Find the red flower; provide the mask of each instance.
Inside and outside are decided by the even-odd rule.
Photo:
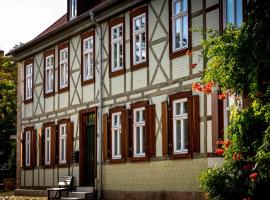
[[[222,94],[219,94],[218,97],[219,100],[223,100],[227,97],[226,96],[223,92]]]
[[[219,145],[223,145],[224,143],[224,141],[220,140],[216,141],[216,144]]]
[[[242,169],[245,170],[249,170],[253,169],[253,165],[251,164],[247,164],[243,166]]]
[[[223,155],[224,151],[225,150],[219,148],[215,150],[215,154],[218,155]]]
[[[203,90],[201,84],[199,83],[193,83],[192,88],[193,91],[196,91],[201,92]]]
[[[205,88],[206,87],[212,88],[214,86],[214,82],[209,82],[205,84]]]
[[[233,156],[233,160],[241,160],[243,158],[242,154],[238,153],[234,153]]]
[[[224,142],[224,145],[227,149],[229,147],[231,143],[230,140],[228,140]]]
[[[191,56],[192,55],[192,51],[188,50],[187,52],[186,50],[186,56]]]
[[[255,173],[250,174],[250,179],[254,181],[257,179],[257,175],[258,175],[255,171]]]
[[[198,63],[194,63],[189,66],[192,68],[196,68],[197,64]]]
[[[203,89],[203,91],[204,93],[209,94],[212,92],[212,88],[214,85],[214,83],[213,82],[209,82],[207,83],[206,83]]]

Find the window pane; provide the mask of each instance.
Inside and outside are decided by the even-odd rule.
[[[233,17],[234,13],[234,0],[227,0],[226,3],[226,19],[227,23],[233,23],[234,25],[234,15]]]
[[[136,111],[136,122],[139,122],[140,120],[140,111]]]
[[[117,68],[117,43],[114,43],[113,46],[113,68]]]
[[[188,111],[188,103],[187,102],[183,102],[183,114],[186,114]]]
[[[118,135],[118,155],[121,155],[121,136],[122,138],[121,133],[119,130]]]
[[[139,56],[140,50],[140,42],[139,35],[136,35],[135,38],[135,62],[139,62],[140,60],[140,54]]]
[[[181,103],[176,103],[175,106],[176,106],[175,110],[175,114],[178,115],[181,113]]]
[[[175,37],[174,40],[175,38],[174,48],[180,48],[180,23],[181,23],[180,19],[176,19],[178,20],[175,20],[175,31],[174,29],[175,33]]]
[[[176,120],[176,135],[175,133],[176,137],[175,140],[176,138],[176,150],[180,150],[181,148],[181,120]]]
[[[136,127],[136,153],[139,154],[140,152],[140,127]]]
[[[144,28],[145,26],[145,17],[144,15],[141,19],[141,28]]]
[[[182,7],[181,11],[183,12],[187,11],[187,6],[188,8],[187,1],[188,0],[182,0]]]
[[[141,58],[143,60],[147,59],[146,58],[146,33],[144,33],[146,32],[142,33],[142,42],[141,46],[142,50],[141,48],[141,55],[142,53]]]
[[[188,149],[188,119],[184,119],[184,147],[182,148],[187,149]]]
[[[117,122],[118,120],[117,115],[114,115],[114,126],[117,126],[118,123]]]
[[[48,141],[46,144],[46,162],[49,162],[49,151],[50,145]]]
[[[242,0],[236,0],[236,25],[237,27],[241,26],[241,25],[243,21],[243,13]]]
[[[188,18],[189,17],[185,16],[183,18],[183,37],[182,46],[184,47],[188,45]]]
[[[123,67],[123,47],[122,43],[118,44],[120,45],[120,66],[118,67]]]
[[[114,154],[117,155],[119,154],[117,154],[118,146],[118,134],[116,129],[114,132]]]
[[[146,142],[145,139],[145,131],[144,127],[141,127],[142,135],[142,146],[141,144],[142,148],[142,151],[141,149],[142,153],[145,153],[145,151],[144,147]]]
[[[64,159],[64,151],[65,147],[63,146],[65,146],[64,141],[66,140],[62,139],[61,140],[61,161],[65,160]]]
[[[139,30],[140,26],[140,19],[139,18],[135,20],[135,25],[133,26],[135,26],[134,30],[136,31]]]
[[[145,110],[142,110],[142,121],[145,121]]]
[[[174,15],[176,15],[180,14],[180,1],[174,1]]]
[[[116,39],[117,37],[117,28],[114,28],[113,31],[113,39]]]
[[[121,32],[123,32],[122,27],[121,25],[119,28],[119,38],[120,36],[121,38],[123,33]]]

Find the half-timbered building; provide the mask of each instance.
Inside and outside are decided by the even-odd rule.
[[[199,81],[206,65],[199,42],[207,37],[206,29],[210,27],[221,32],[229,21],[238,27],[244,19],[246,1],[238,0],[101,0],[88,1],[84,0],[68,0],[68,12],[34,39],[9,53],[16,59],[18,68],[17,187],[23,189],[42,189],[57,185],[59,178],[64,175],[74,176],[76,187],[90,186],[106,199],[122,199],[135,198],[150,199],[155,197],[159,199],[199,199],[203,196],[199,191],[198,175],[209,167],[222,162],[221,158],[215,157],[213,153],[216,147],[216,140],[223,137],[227,122],[227,107],[230,102],[218,101],[217,96],[194,93],[191,89],[192,83]],[[196,32],[193,28],[200,28],[203,32]]]

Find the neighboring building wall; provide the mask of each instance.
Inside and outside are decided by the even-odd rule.
[[[110,108],[125,105],[128,109],[130,104],[142,100],[149,100],[150,104],[156,104],[156,157],[147,162],[137,163],[128,162],[120,164],[110,164],[107,160],[103,166],[103,190],[108,191],[199,191],[197,177],[204,170],[215,163],[214,159],[207,158],[207,153],[213,153],[212,144],[211,97],[199,93],[200,107],[200,153],[194,155],[193,159],[170,160],[170,158],[162,156],[161,111],[161,103],[168,100],[169,95],[182,91],[190,91],[192,83],[200,80],[204,66],[201,50],[199,46],[202,36],[197,32],[192,32],[192,57],[184,55],[174,59],[169,59],[169,0],[153,0],[148,3],[149,30],[148,37],[149,67],[134,71],[130,70],[130,45],[131,41],[130,34],[130,21],[129,10],[121,14],[125,16],[125,65],[126,71],[123,75],[109,78],[109,46],[108,21],[102,23],[104,44],[103,57],[103,84],[104,108],[103,113],[108,113]],[[39,134],[44,123],[57,121],[64,118],[69,118],[74,123],[73,134],[73,150],[80,150],[79,143],[79,111],[83,109],[98,106],[99,65],[98,61],[99,51],[98,47],[99,36],[96,30],[95,46],[96,50],[95,83],[81,87],[81,40],[79,32],[69,40],[70,84],[69,91],[57,94],[58,82],[58,53],[57,44],[54,45],[55,55],[55,96],[44,98],[43,79],[44,57],[43,52],[34,55],[34,82],[33,103],[23,104],[18,100],[19,109],[18,116],[18,136],[24,127],[33,126]],[[56,186],[60,176],[69,174],[75,176],[75,185],[79,185],[79,163],[72,163],[68,168],[45,168],[39,165],[39,148],[37,148],[37,167],[28,170],[20,169],[20,186],[25,187],[35,187]],[[218,0],[207,0],[205,5],[201,1],[191,0],[191,19],[192,27],[212,27],[219,30],[219,11]],[[197,67],[193,69],[189,67],[193,63],[197,63]],[[20,71],[23,66],[23,62],[18,65]],[[23,83],[20,90],[23,97]],[[84,28],[90,26],[90,19],[88,23]],[[19,83],[23,80],[23,73],[21,77]],[[99,136],[96,143],[99,144]]]

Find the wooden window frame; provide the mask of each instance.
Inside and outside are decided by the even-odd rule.
[[[22,143],[22,160],[21,165],[22,163],[22,168],[26,170],[29,169],[33,169],[36,165],[36,146],[36,129],[35,131],[34,126],[30,126],[32,127],[25,127],[23,132]],[[30,164],[28,165],[26,165],[26,134],[29,133],[30,131],[30,143],[29,141],[30,147]]]
[[[186,91],[184,92],[180,92],[173,94],[169,96],[169,120],[168,124],[169,126],[169,134],[168,138],[169,142],[169,151],[171,158],[171,159],[192,158],[193,158],[193,153],[199,153],[200,149],[200,137],[199,105],[199,96],[192,96],[192,92],[190,91]],[[188,117],[187,115],[188,123],[188,152],[179,154],[174,152],[174,147],[173,142],[174,144],[173,123],[173,111],[174,101],[181,99],[187,99],[188,105]]]
[[[123,131],[124,127],[123,120],[126,120],[124,119],[122,114],[125,109],[125,106],[116,106],[118,107],[111,108],[109,111],[109,122],[108,126],[109,132],[109,136],[108,138],[109,140],[107,145],[109,146],[107,148],[109,152],[110,162],[111,163],[113,164],[122,163],[126,160],[125,159],[124,153],[125,155],[124,148],[124,129]],[[113,157],[113,130],[112,132],[113,127],[112,126],[113,120],[112,118],[115,113],[119,113],[120,114],[121,130],[121,142],[120,140],[121,146],[121,157],[115,158],[117,157]]]
[[[66,42],[59,45],[58,46],[58,93],[62,93],[68,91],[69,89],[70,79],[69,81],[70,73],[70,53],[69,42]],[[67,70],[67,85],[63,87],[61,87],[61,78],[62,74],[61,73],[61,65],[64,64],[66,64]],[[61,52],[63,51],[67,51],[67,60],[63,63],[61,63],[60,57],[61,59]]]
[[[32,135],[30,130],[27,130],[25,133],[26,136],[24,137],[26,138],[25,141],[25,165],[26,167],[30,167],[31,165],[31,142],[32,136],[30,135]],[[28,160],[27,158],[28,156]]]
[[[59,156],[58,154],[59,158],[59,164],[66,164],[67,162],[67,157],[66,159],[67,151],[67,125],[66,123],[62,123],[60,124],[59,125]],[[62,142],[63,138],[65,142],[63,147],[65,148],[63,150],[62,148]],[[64,127],[64,130],[63,128],[65,134],[62,135],[62,127]],[[63,159],[62,156],[62,152],[63,154]]]
[[[50,50],[45,52],[44,55],[44,82],[43,80],[44,88],[44,98],[46,98],[54,95],[55,93],[55,50],[53,49]],[[53,58],[53,80],[52,91],[48,92],[46,90],[47,79],[46,70],[46,59],[52,56]]]
[[[227,24],[227,0],[223,0],[223,11],[222,9],[223,15],[223,20],[222,18],[223,24],[223,29],[226,28]],[[232,14],[233,14],[234,21],[233,25],[239,27],[239,25],[237,25],[237,17],[235,15],[237,14],[236,5],[236,1],[238,0],[232,0],[234,1],[233,4],[234,9]],[[247,5],[245,4],[247,3],[246,0],[243,0],[241,1],[242,5],[242,20],[241,25],[245,20],[244,11]]]
[[[110,57],[109,66],[110,67],[109,76],[110,78],[113,77],[121,75],[125,73],[125,17],[123,16],[124,17],[119,17],[110,21],[109,24],[109,59]],[[122,54],[123,60],[123,65],[124,66],[120,67],[114,71],[113,70],[113,58],[112,49],[113,47],[112,42],[113,44],[112,37],[112,29],[117,26],[119,26],[122,25],[122,39],[121,37],[122,45],[122,50],[123,56]],[[114,43],[118,43],[120,41],[118,41]]]
[[[49,127],[45,127],[44,131],[45,135],[45,140],[44,138],[45,146],[45,159],[44,164],[46,165],[50,165],[51,163],[51,148],[52,144],[51,146],[52,142],[51,144],[52,134],[52,130],[51,126],[47,126]],[[48,152],[47,150],[48,146],[47,147],[47,143],[49,143],[49,150]],[[49,131],[49,138],[47,137],[48,129]],[[49,158],[47,161],[47,156],[48,156],[49,156]],[[48,155],[47,155],[47,152],[50,154]]]
[[[30,59],[26,61],[25,60],[24,67],[24,103],[26,104],[31,103],[33,102],[33,98],[34,82],[34,59]],[[32,86],[31,91],[31,98],[26,98],[27,90],[27,86],[26,82],[27,80],[26,73],[26,69],[30,64],[32,68],[31,72],[32,70],[32,76],[31,78],[32,80],[31,83],[32,81],[31,88]]]
[[[131,61],[131,70],[133,71],[146,67],[148,67],[149,63],[149,54],[148,33],[149,29],[148,20],[148,7],[146,6],[132,10],[130,13],[130,39],[131,43],[130,48],[131,57],[130,55]],[[145,61],[141,62],[137,64],[134,61],[134,53],[135,55],[134,48],[135,44],[134,43],[134,35],[133,37],[134,32],[133,30],[134,26],[133,19],[137,17],[144,14],[145,14],[145,24],[146,22],[145,29],[145,33],[146,33],[145,37],[146,53],[146,57]]]
[[[191,50],[192,43],[191,24],[191,0],[187,0],[188,8],[187,12],[188,20],[188,43],[187,47],[183,48],[178,49],[180,50],[174,51],[173,38],[173,13],[172,11],[173,7],[172,5],[175,0],[169,0],[169,20],[170,18],[169,25],[169,55],[170,59],[174,59],[181,56],[185,55],[188,50]]]
[[[133,133],[133,149],[134,149],[133,153],[133,157],[139,158],[141,157],[145,157],[146,155],[146,150],[143,145],[144,144],[146,143],[146,139],[145,134],[146,134],[145,130],[146,130],[145,118],[145,114],[146,110],[145,111],[145,106],[141,107],[140,107],[133,109],[133,120],[132,125]],[[137,112],[139,112],[140,118],[141,121],[137,122],[136,119]],[[141,129],[140,130],[140,134],[139,138],[137,138],[137,128]],[[137,149],[137,140],[139,139],[140,141],[140,145],[139,149]],[[144,118],[144,120],[141,120],[142,115]],[[138,150],[139,150],[140,153],[137,153]],[[144,117],[143,115],[144,113]]]
[[[81,34],[81,84],[82,86],[94,83],[95,81],[95,30],[90,30],[92,31],[88,31]],[[90,38],[93,37],[93,51],[92,49],[93,55],[93,77],[89,79],[85,80],[84,79],[84,41],[89,38]]]

